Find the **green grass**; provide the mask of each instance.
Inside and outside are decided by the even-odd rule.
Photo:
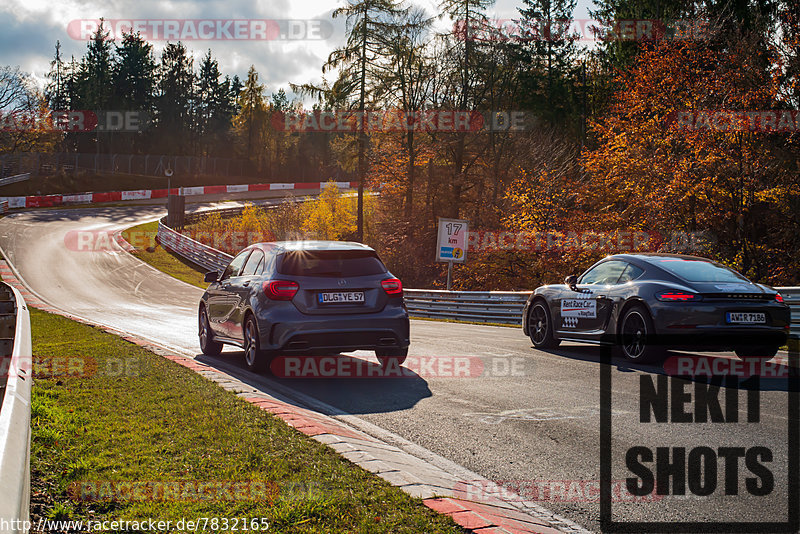
[[[247,403],[190,370],[100,330],[51,314],[31,309],[34,354],[37,370],[31,405],[32,427],[31,462],[33,517],[86,520],[173,520],[212,517],[267,518],[270,532],[424,532],[451,533],[464,532],[449,517],[438,515],[407,494],[343,459],[332,450],[287,426],[282,420]],[[274,500],[167,500],[115,499],[84,501],[70,493],[71,484],[107,482],[262,481],[277,489]],[[97,370],[82,377],[72,373],[44,376],[43,369],[65,357],[84,363],[83,368]]]
[[[155,238],[157,234],[158,222],[154,221],[132,227],[122,232],[122,236],[138,250],[132,254],[137,258],[151,265],[157,269],[182,281],[206,290],[208,284],[203,281],[205,270],[191,262],[172,252],[165,249],[156,242]]]

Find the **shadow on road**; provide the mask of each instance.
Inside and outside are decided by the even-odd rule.
[[[411,409],[421,400],[433,396],[424,378],[407,368],[402,367],[402,376],[381,376],[380,364],[342,354],[337,356],[349,369],[360,368],[359,378],[339,377],[292,378],[279,378],[266,371],[259,375],[248,370],[245,364],[243,351],[224,352],[218,357],[211,357],[200,354],[195,357],[196,361],[229,374],[258,390],[273,394],[270,388],[275,385],[287,392],[288,398],[281,399],[298,406],[307,407],[304,403],[292,397],[292,393],[300,393],[321,401],[337,410],[326,415],[334,415],[342,413],[356,414],[383,413]]]

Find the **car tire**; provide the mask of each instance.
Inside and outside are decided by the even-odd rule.
[[[619,335],[617,340],[619,351],[624,358],[631,362],[641,363],[652,362],[663,357],[665,349],[656,343],[654,325],[651,317],[645,306],[635,305],[626,310],[620,323]]]
[[[394,360],[398,367],[404,363],[407,357],[408,351],[408,347],[404,348],[394,348],[376,349],[375,352],[377,357],[380,362],[383,369],[386,369]]]
[[[198,322],[199,330],[198,334],[201,351],[204,355],[211,356],[218,356],[222,352],[223,344],[214,340],[207,314],[205,307],[201,307],[198,317]]]
[[[767,361],[773,358],[777,353],[780,348],[776,345],[754,345],[752,346],[747,346],[737,347],[735,350],[737,357],[743,360],[750,359],[757,359]]]
[[[244,337],[245,362],[247,366],[251,371],[262,372],[268,369],[272,359],[272,354],[260,348],[260,339],[257,324],[253,315],[248,315],[243,331]]]
[[[544,301],[537,300],[529,312],[527,325],[530,339],[536,349],[549,349],[558,347],[561,341],[554,337],[553,323],[551,315],[547,306]]]

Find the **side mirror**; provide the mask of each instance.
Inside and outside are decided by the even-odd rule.
[[[565,278],[564,282],[570,289],[574,290],[573,291],[577,289],[578,276],[574,275],[570,275],[566,277]]]
[[[219,273],[217,272],[206,272],[204,276],[204,281],[207,282],[215,282],[217,281],[219,277]]]

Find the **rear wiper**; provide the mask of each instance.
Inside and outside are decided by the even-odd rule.
[[[343,273],[339,272],[333,271],[329,271],[327,272],[323,272],[313,273],[313,275],[322,276],[334,276],[341,277]]]

